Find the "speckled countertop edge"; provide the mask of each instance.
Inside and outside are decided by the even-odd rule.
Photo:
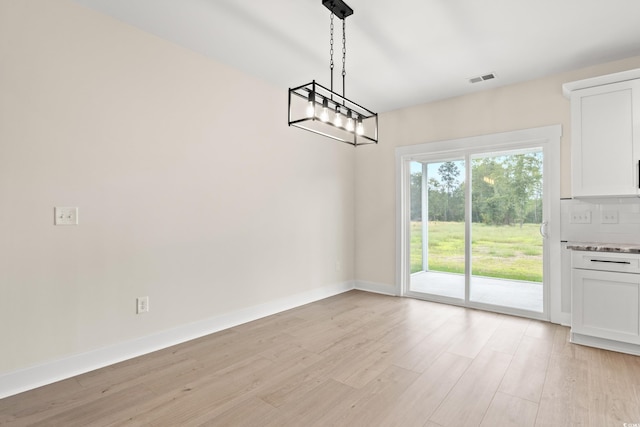
[[[603,243],[583,242],[578,243],[574,242],[567,245],[568,249],[584,251],[609,252],[622,253],[640,253],[640,245],[636,244]]]

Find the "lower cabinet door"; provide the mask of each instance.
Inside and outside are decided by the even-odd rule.
[[[640,275],[636,274],[588,270],[572,269],[572,332],[597,337],[636,344],[640,344]]]

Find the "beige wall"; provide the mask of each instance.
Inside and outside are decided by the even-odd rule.
[[[561,154],[561,197],[570,197],[570,102],[562,96],[562,83],[640,67],[640,56],[624,60],[551,76],[541,79],[432,103],[385,113],[380,116],[380,144],[376,147],[364,147],[358,149],[356,159],[356,280],[370,284],[387,285],[391,293],[396,282],[395,259],[395,208],[395,147],[559,124],[563,127]]]
[[[286,126],[286,89],[274,87],[208,59],[65,0],[0,0],[0,275],[0,374],[107,346],[292,295],[351,281],[354,277],[354,148]],[[74,227],[53,227],[53,206],[79,206],[80,225]],[[149,295],[151,311],[144,315],[135,315],[135,297]]]

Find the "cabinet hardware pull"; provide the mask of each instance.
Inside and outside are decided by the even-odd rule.
[[[640,160],[638,160],[638,187],[640,190]]]
[[[621,264],[626,264],[630,265],[632,263],[628,261],[623,261],[605,260],[592,259],[589,261],[594,262],[608,263]]]

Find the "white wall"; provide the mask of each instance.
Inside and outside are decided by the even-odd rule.
[[[380,291],[394,292],[396,276],[395,269],[395,178],[395,147],[559,124],[564,128],[561,144],[561,197],[570,197],[570,142],[571,138],[569,101],[562,95],[562,83],[640,67],[640,56],[628,59],[551,76],[542,79],[381,114],[380,119],[380,143],[375,149],[358,150],[356,154],[356,278],[358,282],[366,283]]]
[[[173,328],[288,297],[351,282],[354,277],[354,149],[286,125],[286,88],[278,88],[65,0],[0,0],[0,287],[0,375],[143,337]],[[79,206],[79,226],[53,227],[53,206]],[[135,315],[135,297],[149,295],[151,312]]]

